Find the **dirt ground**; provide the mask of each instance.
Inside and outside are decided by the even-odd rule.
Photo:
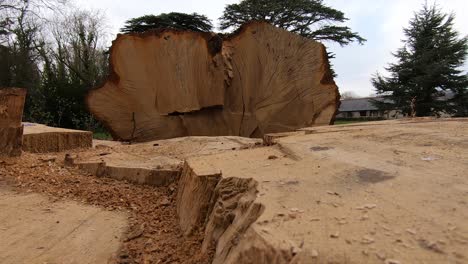
[[[196,233],[190,237],[183,237],[178,225],[174,200],[177,190],[175,185],[163,188],[159,188],[132,184],[107,178],[98,178],[87,175],[80,171],[73,168],[64,167],[61,161],[50,155],[37,155],[25,153],[19,158],[0,160],[0,180],[4,186],[0,191],[0,195],[5,195],[6,191],[27,194],[36,193],[31,197],[36,202],[46,196],[52,204],[73,201],[106,209],[108,211],[122,212],[128,215],[129,226],[121,247],[110,262],[115,263],[210,263],[211,255],[199,255],[199,249],[201,245],[201,236]],[[97,244],[86,245],[88,249],[98,251],[109,246],[105,243],[95,243]],[[10,253],[19,254],[14,247],[7,247],[1,251],[0,258]],[[71,258],[58,263],[85,263],[80,257],[73,259],[73,253]],[[42,229],[40,221],[32,221],[28,227],[32,230]],[[6,239],[15,239],[15,233],[8,237],[2,236],[0,240],[0,245]],[[86,240],[78,241],[78,245],[73,245],[74,249],[80,246],[84,247]],[[32,245],[27,251],[45,246],[44,244]],[[2,210],[0,214],[0,219],[4,219],[9,212]],[[35,206],[33,202],[22,206],[33,210]],[[22,237],[21,233],[16,233],[17,239]],[[36,198],[39,193],[41,198]],[[87,263],[97,263],[91,261]]]

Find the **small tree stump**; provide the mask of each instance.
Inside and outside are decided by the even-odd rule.
[[[22,118],[26,94],[26,90],[19,88],[1,88],[0,91],[0,156],[17,156],[21,155],[22,147],[22,139],[23,133]]]

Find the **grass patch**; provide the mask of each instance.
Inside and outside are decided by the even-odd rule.
[[[94,132],[93,134],[93,138],[99,140],[111,140],[113,139],[111,135],[109,133],[105,132]]]
[[[385,120],[384,118],[380,117],[363,117],[359,118],[340,118],[336,119],[334,124],[337,125],[351,124],[358,123],[376,121],[380,121]]]
[[[334,125],[338,125],[351,124],[355,123],[370,122],[366,120],[336,120],[334,123]]]

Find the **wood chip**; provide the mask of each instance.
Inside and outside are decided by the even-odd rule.
[[[365,237],[364,235],[361,241],[362,244],[371,244],[375,242],[374,238],[373,238],[369,236],[365,235]]]
[[[401,262],[397,260],[393,259],[386,259],[385,262],[385,264],[401,264]]]
[[[311,249],[311,257],[314,258],[318,258],[319,254],[318,251],[313,249],[312,251]]]
[[[366,204],[358,207],[356,207],[356,210],[363,210],[370,209],[368,210],[376,208],[378,206],[375,204]]]

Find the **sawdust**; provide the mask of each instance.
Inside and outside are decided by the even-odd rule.
[[[54,156],[37,155],[25,153],[22,157],[4,159],[0,161],[0,179],[15,187],[18,192],[33,192],[48,195],[53,201],[72,200],[87,204],[94,205],[111,210],[128,211],[130,226],[121,248],[117,255],[112,259],[110,263],[211,263],[213,249],[206,254],[201,254],[202,234],[198,231],[187,237],[183,235],[178,224],[175,203],[177,188],[175,184],[168,187],[156,187],[136,185],[107,178],[98,178],[89,176],[74,168],[65,167],[62,162],[57,162]]]

